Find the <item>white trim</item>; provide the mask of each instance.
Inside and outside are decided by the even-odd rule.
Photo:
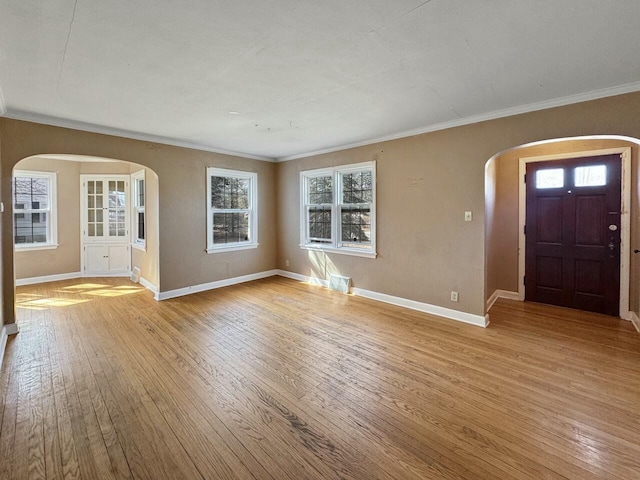
[[[92,272],[84,273],[80,276],[83,278],[106,278],[110,277],[117,278],[130,278],[132,271],[130,270],[127,271],[123,270],[113,272]]]
[[[141,285],[150,291],[154,294],[154,299],[158,300],[158,298],[159,292],[157,288],[153,283],[141,276],[139,281],[140,285]]]
[[[377,258],[377,252],[373,252],[362,250],[352,249],[344,247],[338,248],[331,246],[324,246],[320,244],[312,244],[310,245],[300,244],[299,247],[304,250],[315,251],[319,252],[332,253],[368,258]]]
[[[638,333],[640,333],[640,317],[634,312],[630,312],[629,319],[631,321]]]
[[[354,287],[351,292],[355,295],[371,299],[430,314],[486,328],[488,324],[488,320],[485,316],[472,314],[439,306],[416,301]]]
[[[143,141],[197,150],[244,158],[272,162],[276,161],[273,157],[269,157],[240,152],[233,151],[193,142],[185,141],[168,137],[97,125],[85,122],[76,121],[55,117],[12,109],[1,114],[0,115],[11,119],[77,130],[82,131],[126,138]]]
[[[24,244],[14,244],[14,252],[28,251],[49,250],[54,250],[58,248],[60,244],[53,244],[45,243],[39,244],[29,244],[25,246],[21,246]]]
[[[626,84],[558,98],[499,110],[487,113],[465,117],[450,121],[430,125],[414,129],[399,132],[385,136],[371,138],[356,142],[294,155],[277,158],[275,162],[282,162],[355,148],[418,135],[476,123],[562,106],[578,103],[634,92],[640,90],[640,81]]]
[[[53,282],[72,279],[80,278],[83,276],[81,272],[69,272],[71,273],[56,274],[44,276],[32,277],[25,278],[21,279],[16,279],[15,284],[17,286],[31,285],[36,284]]]
[[[620,154],[622,158],[621,226],[620,277],[620,294],[619,311],[621,316],[629,310],[630,260],[630,220],[631,198],[631,147],[620,147],[616,148],[603,149],[519,158],[519,221],[518,225],[519,237],[518,266],[518,293],[520,301],[525,299],[524,281],[525,265],[525,250],[526,240],[524,232],[526,209],[526,187],[524,181],[527,163],[606,155],[615,154]]]
[[[328,287],[329,283],[328,281],[320,278],[307,276],[293,272],[288,271],[284,270],[278,270],[277,275],[285,277],[291,279],[319,286]]]
[[[19,331],[18,327],[16,323],[10,323],[12,324],[7,324],[3,326],[0,330],[0,370],[1,370],[3,362],[8,336],[17,334]]]
[[[0,372],[2,367],[6,345],[8,337],[7,330],[6,326],[3,326],[0,330]]]
[[[206,209],[207,215],[206,219],[207,239],[206,250],[207,254],[226,252],[256,248],[259,246],[258,239],[259,226],[258,177],[257,172],[247,171],[242,171],[216,167],[206,167]],[[249,230],[248,234],[249,240],[244,242],[221,244],[214,244],[213,231],[213,226],[212,224],[214,211],[228,211],[233,209],[215,209],[211,204],[211,177],[215,176],[229,178],[236,178],[249,180],[249,208],[245,209],[237,209],[240,211],[248,211],[249,217]]]
[[[378,301],[391,304],[410,309],[478,326],[485,327],[489,324],[489,319],[488,315],[484,316],[472,314],[443,307],[376,292],[354,287],[351,290],[352,294]],[[281,276],[317,285],[328,286],[328,281],[283,270],[277,270],[277,274]]]
[[[496,289],[487,301],[486,304],[486,309],[488,312],[498,299],[501,298],[512,300],[516,300],[521,301],[520,297],[518,292],[507,291],[507,290]]]
[[[195,285],[168,291],[159,292],[156,296],[156,300],[160,301],[182,296],[191,294],[215,289],[265,278],[273,276],[278,274],[278,270],[271,270],[262,272],[224,279],[222,280]]]
[[[217,253],[221,253],[237,251],[255,249],[259,247],[258,243],[252,244],[254,243],[243,242],[245,243],[232,244],[226,245],[223,247],[208,248],[205,250],[208,254]]]
[[[145,171],[143,167],[142,169],[130,174],[130,179],[131,199],[130,203],[131,213],[130,217],[131,221],[130,229],[131,233],[131,243],[132,247],[146,252],[146,238],[147,224],[146,207],[147,199],[146,188],[147,185]],[[139,239],[138,222],[137,217],[141,211],[144,215],[144,227],[145,239]],[[144,200],[144,206],[140,207],[138,204],[139,198],[138,183],[142,179],[144,190],[143,194]]]
[[[364,162],[300,171],[300,193],[299,204],[300,226],[300,248],[315,251],[322,251],[371,258],[376,258],[377,254],[376,247],[376,201],[377,193],[376,160]],[[370,210],[371,223],[370,236],[370,246],[364,244],[361,248],[350,246],[354,244],[348,241],[344,247],[341,238],[341,224],[340,219],[343,203],[340,197],[343,190],[342,181],[342,175],[350,173],[370,170],[372,175],[372,201],[368,203]],[[309,207],[308,200],[308,186],[309,180],[318,177],[331,177],[333,181],[332,202],[319,205],[325,208],[331,208],[331,243],[313,243],[310,237],[308,218]]]

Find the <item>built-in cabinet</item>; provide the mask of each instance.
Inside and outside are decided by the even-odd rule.
[[[128,274],[131,269],[130,230],[129,175],[81,175],[81,205],[82,267],[84,275],[119,275]]]

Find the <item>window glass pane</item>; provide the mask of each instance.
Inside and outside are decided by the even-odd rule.
[[[223,213],[213,213],[213,240],[214,244],[225,244],[245,242],[249,241],[249,213],[245,212]]]
[[[250,180],[248,179],[225,177],[219,177],[213,176],[211,179],[211,207],[218,209],[245,209],[249,208],[249,200]]]
[[[333,201],[333,176],[324,176],[322,177],[314,177],[308,179],[308,184],[309,204],[313,205],[326,204],[331,204]]]
[[[332,210],[330,206],[320,207],[313,206],[308,208],[308,216],[309,240],[314,242],[331,243]]]
[[[574,182],[576,187],[589,186],[604,186],[607,182],[607,169],[606,165],[596,165],[594,166],[584,166],[575,168],[574,175]]]
[[[137,238],[141,240],[145,240],[145,213],[143,212],[138,212],[137,217]]]
[[[371,240],[371,221],[370,208],[365,208],[343,207],[341,213],[341,221],[342,239],[343,243],[359,243],[369,244]]]
[[[136,191],[137,197],[137,206],[140,207],[144,207],[145,205],[145,194],[144,181],[143,179],[139,179],[138,181],[137,179],[137,193]]]
[[[370,203],[373,199],[373,195],[372,172],[370,171],[366,171],[344,174],[342,176],[342,203],[347,204]]]
[[[564,185],[564,169],[550,169],[538,170],[536,173],[536,189],[558,188],[562,188]]]
[[[14,240],[16,244],[47,243],[47,224],[48,216],[46,212],[42,212],[40,213],[25,213],[17,215],[14,215]]]

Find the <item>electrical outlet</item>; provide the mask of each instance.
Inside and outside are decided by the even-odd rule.
[[[465,211],[465,215],[464,218],[465,222],[471,222],[473,218],[472,211]]]
[[[454,291],[451,291],[451,301],[456,302],[458,302],[458,292]]]
[[[291,264],[290,263],[288,259],[286,259],[285,263],[287,267]]]

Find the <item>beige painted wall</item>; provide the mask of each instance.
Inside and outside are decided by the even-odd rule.
[[[154,170],[158,174],[159,206],[159,254],[160,290],[166,291],[268,270],[275,268],[276,249],[275,212],[275,166],[271,163],[232,156],[62,128],[0,118],[2,198],[6,208],[2,218],[2,239],[4,310],[4,319],[14,322],[14,275],[12,243],[11,172],[18,161],[36,154],[75,154],[115,159],[136,163]],[[214,166],[256,172],[258,176],[259,206],[259,248],[252,250],[211,254],[206,253],[206,228],[205,175],[207,166]]]
[[[486,161],[497,153],[523,144],[546,139],[599,134],[616,134],[640,138],[640,93],[626,95],[534,112],[277,164],[133,140],[0,118],[2,197],[6,205],[10,205],[10,172],[18,160],[37,153],[70,153],[98,156],[135,162],[153,169],[158,174],[160,197],[160,284],[163,291],[271,269],[277,267],[305,274],[325,275],[331,269],[350,275],[358,287],[481,315],[485,312],[484,182]],[[312,254],[299,248],[299,170],[357,162],[377,159],[378,179],[378,259],[371,259],[332,254]],[[259,178],[260,228],[258,249],[226,254],[206,255],[205,250],[205,168],[212,165],[258,172]],[[3,214],[3,279],[6,319],[13,322],[13,263],[11,259],[11,209]],[[460,303],[449,301],[450,290],[460,291]],[[464,210],[474,211],[474,222],[463,222]]]
[[[640,211],[638,207],[638,158],[639,150],[636,144],[624,141],[591,139],[589,140],[573,140],[514,149],[500,155],[494,159],[496,166],[496,196],[495,209],[491,209],[488,201],[486,206],[487,216],[491,221],[487,221],[486,243],[487,255],[487,284],[486,295],[487,299],[496,289],[517,292],[519,279],[518,268],[518,250],[519,232],[518,228],[519,190],[519,158],[568,153],[622,147],[631,147],[632,178],[631,185],[631,247],[639,244]],[[631,273],[634,279],[631,283],[630,302],[633,310],[637,312],[639,295],[637,276],[638,264],[636,256],[632,255]]]
[[[141,271],[141,277],[147,280],[159,290],[159,247],[158,238],[159,234],[158,215],[158,202],[159,198],[158,185],[158,177],[153,171],[147,168],[137,166],[132,164],[130,171],[131,175],[141,170],[145,170],[145,188],[146,192],[145,199],[146,243],[146,247],[145,251],[140,250],[132,247],[132,267],[138,267]]]
[[[278,202],[279,216],[278,267],[298,273],[323,277],[331,270],[353,277],[354,286],[479,315],[485,314],[484,182],[486,161],[498,153],[523,144],[547,139],[602,134],[626,135],[640,138],[640,124],[637,113],[640,109],[640,92],[509,117],[346,150],[278,164]],[[306,169],[358,162],[377,159],[378,178],[378,258],[374,260],[334,254],[312,254],[299,248],[299,172]],[[474,222],[464,223],[464,210],[473,210]],[[450,302],[451,290],[459,291],[459,303]]]
[[[76,272],[80,272],[80,211],[79,206],[80,192],[79,177],[81,164],[77,162],[36,158],[29,158],[18,163],[15,168],[22,170],[57,172],[57,202],[58,248],[53,250],[15,251],[14,257],[15,265],[15,278],[19,279]]]
[[[57,172],[57,202],[58,248],[54,250],[41,250],[15,251],[14,257],[15,267],[15,278],[20,279],[68,273],[80,272],[81,268],[80,211],[80,174],[129,174],[132,167],[130,163],[120,162],[79,162],[36,157],[32,157],[21,161],[16,165],[15,169],[51,172]],[[145,270],[153,273],[157,272],[157,259],[146,258],[144,262]],[[158,253],[156,248],[153,252]],[[155,245],[157,241],[154,237]]]

